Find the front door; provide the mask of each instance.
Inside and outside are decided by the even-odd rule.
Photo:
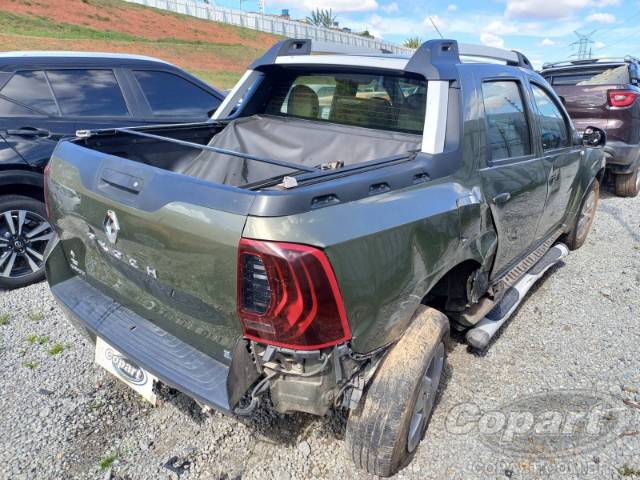
[[[491,80],[482,83],[482,92],[485,110],[488,148],[486,166],[480,170],[484,195],[489,202],[498,235],[498,246],[491,278],[497,278],[506,273],[523,257],[536,246],[536,234],[539,220],[542,215],[547,194],[547,178],[543,160],[536,156],[531,140],[531,115],[524,99],[522,82],[515,80]]]

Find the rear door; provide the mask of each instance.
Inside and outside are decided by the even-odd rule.
[[[530,84],[536,122],[536,141],[542,149],[545,169],[548,183],[546,204],[538,228],[537,237],[546,237],[562,225],[572,201],[577,193],[578,175],[583,147],[579,145],[574,145],[570,122],[555,96],[546,87],[539,83],[531,82]]]
[[[500,277],[536,246],[536,234],[538,223],[543,211],[547,190],[547,180],[543,160],[539,158],[532,142],[531,117],[522,80],[518,78],[485,79],[480,86],[484,105],[487,145],[487,154],[486,165],[480,171],[484,193],[490,205],[498,235],[498,244],[492,278]]]

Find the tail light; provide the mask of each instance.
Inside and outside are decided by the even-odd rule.
[[[49,219],[51,216],[51,211],[49,203],[48,186],[50,162],[48,162],[44,169],[44,187],[43,185],[44,195],[45,208],[47,215]]]
[[[322,348],[345,342],[351,337],[340,292],[332,269],[324,253],[319,249],[304,245],[276,242],[257,241],[244,238],[240,241],[238,263],[238,311],[243,327],[245,337],[256,341],[294,349],[309,350]]]
[[[615,107],[627,107],[632,105],[636,99],[640,94],[637,92],[630,90],[609,90],[608,93],[609,102],[610,106]]]

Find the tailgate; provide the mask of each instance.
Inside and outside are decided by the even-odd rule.
[[[229,362],[230,352],[241,333],[237,312],[237,249],[252,198],[251,192],[209,183],[89,149],[71,142],[60,142],[53,155],[49,168],[48,195],[52,222],[60,235],[61,244],[71,269],[92,285],[118,302],[172,335],[220,361]]]
[[[558,85],[553,87],[557,94],[563,98],[567,111],[572,119],[577,130],[581,131],[588,126],[594,126],[606,130],[609,117],[608,98],[607,91],[613,87],[610,85]]]

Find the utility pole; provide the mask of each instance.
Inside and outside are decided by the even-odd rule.
[[[265,14],[265,1],[267,0],[259,0],[259,10],[262,16],[263,15]]]
[[[578,38],[578,40],[570,44],[570,46],[577,46],[578,50],[577,54],[572,55],[572,57],[575,57],[579,60],[590,59],[592,55],[592,51],[591,46],[594,42],[592,37],[595,32],[595,30],[587,34],[583,34],[575,30],[574,33]]]

